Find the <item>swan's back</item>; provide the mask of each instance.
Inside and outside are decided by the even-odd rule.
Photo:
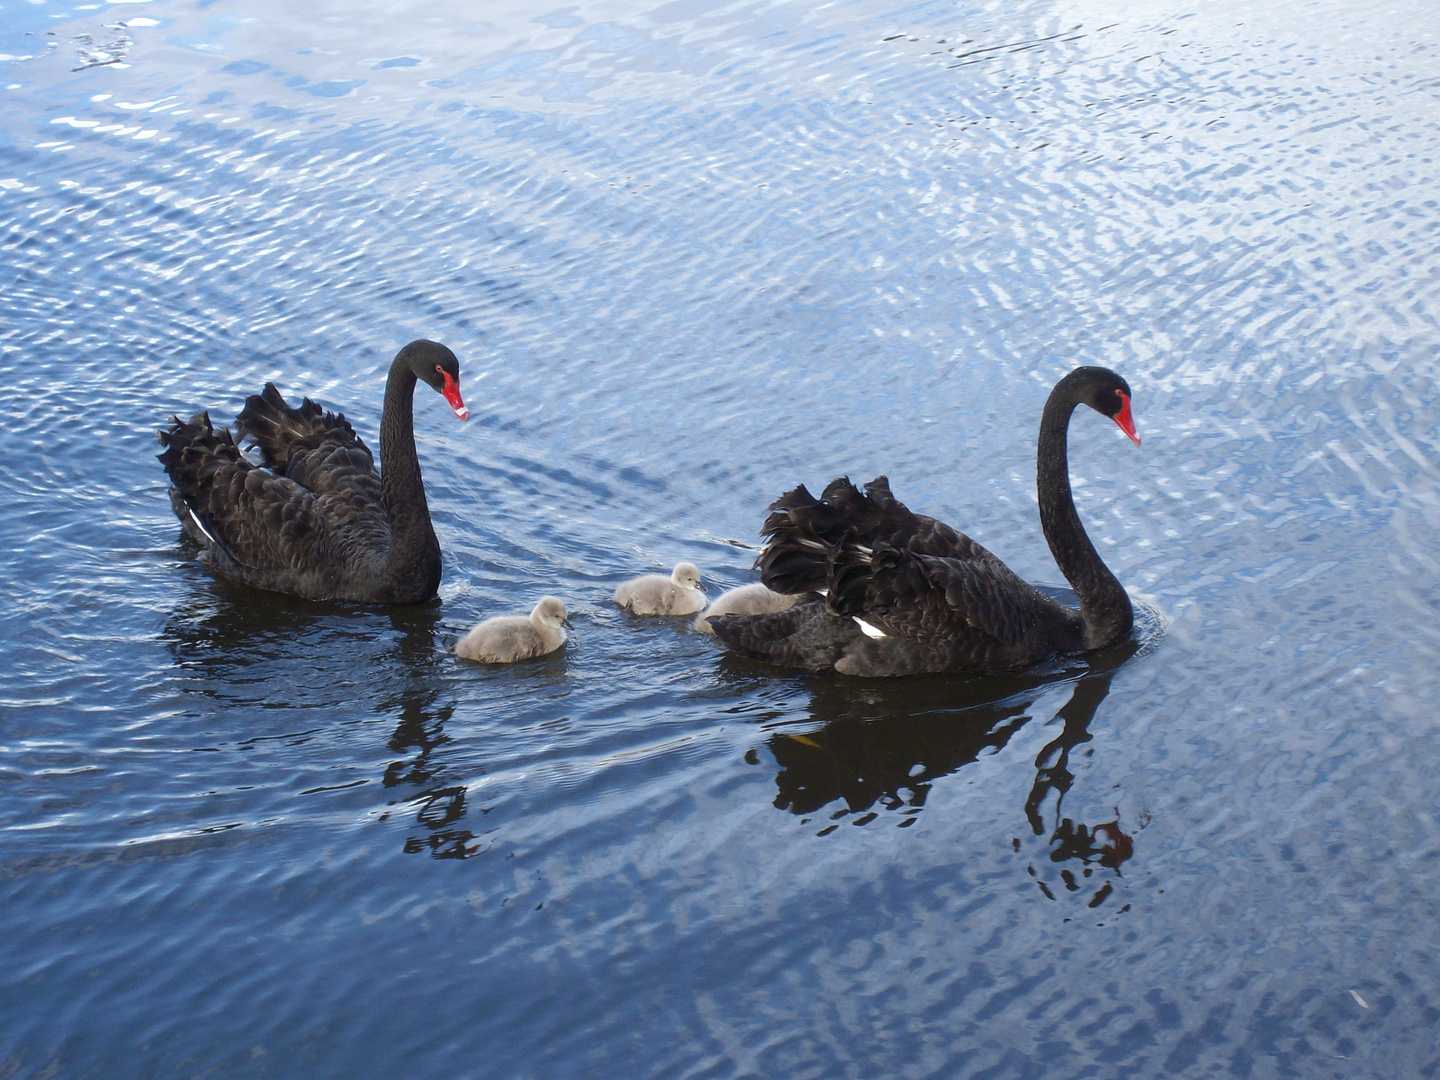
[[[883,545],[935,556],[963,559],[989,559],[1002,566],[988,551],[960,532],[932,518],[912,512],[891,493],[887,477],[881,476],[867,484],[863,493],[846,476],[831,481],[818,500],[802,485],[775,500],[760,533],[768,540],[758,562],[764,584],[777,591],[791,594],[834,589],[837,584],[845,585],[846,552],[853,556]],[[842,581],[834,581],[835,571],[842,571]]]
[[[344,492],[352,494],[357,502],[379,506],[381,497],[380,481],[372,453],[343,415],[326,411],[306,396],[298,408],[290,408],[272,382],[266,384],[261,394],[249,396],[236,422],[236,438],[242,443],[248,440],[261,454],[263,467],[289,477],[315,493]]]
[[[946,524],[912,512],[894,497],[882,476],[859,490],[846,477],[833,481],[818,500],[802,486],[776,500],[762,530],[768,542],[758,561],[765,586],[784,593],[825,590],[824,609],[835,619],[855,625],[854,636],[840,625],[826,626],[815,615],[792,629],[783,621],[732,623],[722,640],[750,656],[790,654],[823,661],[830,643],[845,642],[825,666],[855,675],[886,676],[929,671],[997,671],[1025,666],[1055,652],[1076,649],[1083,630],[1077,615],[1033,588],[981,545]],[[805,641],[760,643],[758,637],[799,633]],[[804,642],[819,639],[828,644],[816,650]],[[872,631],[865,635],[853,620],[861,619]]]
[[[368,551],[381,555],[389,548],[390,530],[383,502],[381,481],[371,452],[342,414],[327,412],[306,396],[298,409],[290,408],[273,384],[268,382],[260,395],[250,395],[236,422],[238,440],[248,440],[259,450],[265,467],[296,482],[316,496],[317,512],[324,516],[338,544],[354,558]]]

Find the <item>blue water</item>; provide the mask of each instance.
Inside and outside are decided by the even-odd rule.
[[[0,1077],[232,1077],[1440,1077],[1439,585],[1440,54],[1430,5],[1315,2],[836,3],[285,6],[272,1],[0,3],[0,596]],[[1141,450],[1095,415],[1076,416],[1070,458],[1081,517],[1143,613],[1133,646],[1021,677],[878,682],[799,676],[734,660],[683,623],[624,616],[609,595],[626,576],[697,562],[711,591],[748,581],[766,503],[796,483],[885,474],[909,505],[964,528],[1030,580],[1061,585],[1037,526],[1033,443],[1048,386],[1076,363],[1111,365],[1133,385]],[[375,446],[384,374],[397,347],[423,335],[455,349],[474,421],[459,425],[437,397],[417,399],[418,447],[446,563],[439,603],[405,611],[303,603],[226,585],[197,564],[169,509],[154,433],[173,412],[230,420],[266,380],[344,412]],[[527,609],[544,592],[565,598],[576,628],[563,654],[500,670],[458,662],[447,647],[481,616]]]

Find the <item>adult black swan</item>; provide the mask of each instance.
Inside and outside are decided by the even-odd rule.
[[[174,417],[158,439],[166,449],[159,457],[171,481],[171,504],[185,531],[205,549],[200,556],[221,574],[245,584],[310,599],[394,604],[423,602],[435,596],[441,576],[441,552],[430,518],[414,441],[413,394],[418,379],[443,395],[461,421],[470,419],[459,389],[459,365],[450,348],[421,339],[404,346],[394,358],[387,380],[380,431],[381,473],[375,471],[372,454],[342,414],[331,414],[305,397],[299,409],[290,408],[272,383],[248,399],[236,422],[236,439],[202,412],[185,423]],[[236,440],[249,439],[262,456],[257,467],[241,453]]]
[[[1126,591],[1098,556],[1077,515],[1068,478],[1067,433],[1072,412],[1081,402],[1112,419],[1138,445],[1128,384],[1117,373],[1101,367],[1079,367],[1059,381],[1047,400],[1040,427],[1037,458],[1038,496],[1042,528],[1056,562],[1079,598],[1079,612],[1063,606],[1023,581],[985,548],[945,524],[912,512],[893,497],[885,476],[870,482],[862,493],[845,477],[832,482],[817,501],[802,485],[775,501],[761,531],[768,541],[757,562],[767,588],[804,597],[789,610],[756,616],[728,615],[711,620],[718,638],[738,654],[784,666],[876,677],[931,672],[987,672],[1021,668],[1052,655],[1088,651],[1114,644],[1131,631],[1134,616]]]

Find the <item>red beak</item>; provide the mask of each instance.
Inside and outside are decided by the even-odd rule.
[[[447,371],[440,369],[444,380],[442,394],[458,418],[462,421],[467,421],[470,417],[470,412],[464,402],[456,378]]]
[[[1120,410],[1113,418],[1122,431],[1138,446],[1141,444],[1141,439],[1137,432],[1131,410],[1131,398],[1122,391],[1117,391],[1122,399],[1122,406]]]

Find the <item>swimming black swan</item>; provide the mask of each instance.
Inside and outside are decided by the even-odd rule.
[[[431,523],[414,441],[412,395],[418,378],[443,395],[461,421],[470,419],[459,389],[459,363],[447,346],[420,339],[399,350],[388,373],[380,431],[381,473],[377,475],[371,453],[342,415],[326,412],[306,397],[298,409],[289,408],[273,384],[267,383],[262,394],[250,396],[235,425],[239,440],[250,439],[261,455],[263,468],[244,458],[227,428],[213,428],[208,413],[201,412],[186,423],[173,416],[169,428],[158,433],[165,450],[159,457],[171,481],[171,503],[186,532],[205,549],[200,556],[223,575],[245,584],[314,600],[344,600],[371,603],[416,603],[435,597],[441,575],[441,551]]]
[[[862,495],[845,477],[831,482],[818,501],[802,485],[775,501],[761,531],[768,541],[757,561],[764,584],[775,591],[802,596],[789,610],[766,615],[721,615],[710,621],[719,639],[741,655],[785,666],[865,676],[894,676],[926,672],[987,672],[1020,668],[1052,655],[1093,650],[1113,644],[1130,632],[1134,616],[1127,594],[1095,550],[1077,516],[1068,479],[1067,432],[1073,409],[1082,402],[1111,419],[1138,445],[1128,384],[1112,370],[1082,366],[1060,380],[1049,395],[1042,417],[1036,458],[1041,526],[1055,560],[1080,600],[1079,612],[1059,604],[1019,578],[986,549],[945,524],[911,512],[892,495],[885,476],[870,482]]]
[[[455,644],[454,651],[461,657],[479,662],[494,664],[512,663],[548,654],[560,648],[566,641],[565,627],[570,625],[564,603],[555,597],[544,596],[535,606],[529,616],[497,616],[482,621]]]

